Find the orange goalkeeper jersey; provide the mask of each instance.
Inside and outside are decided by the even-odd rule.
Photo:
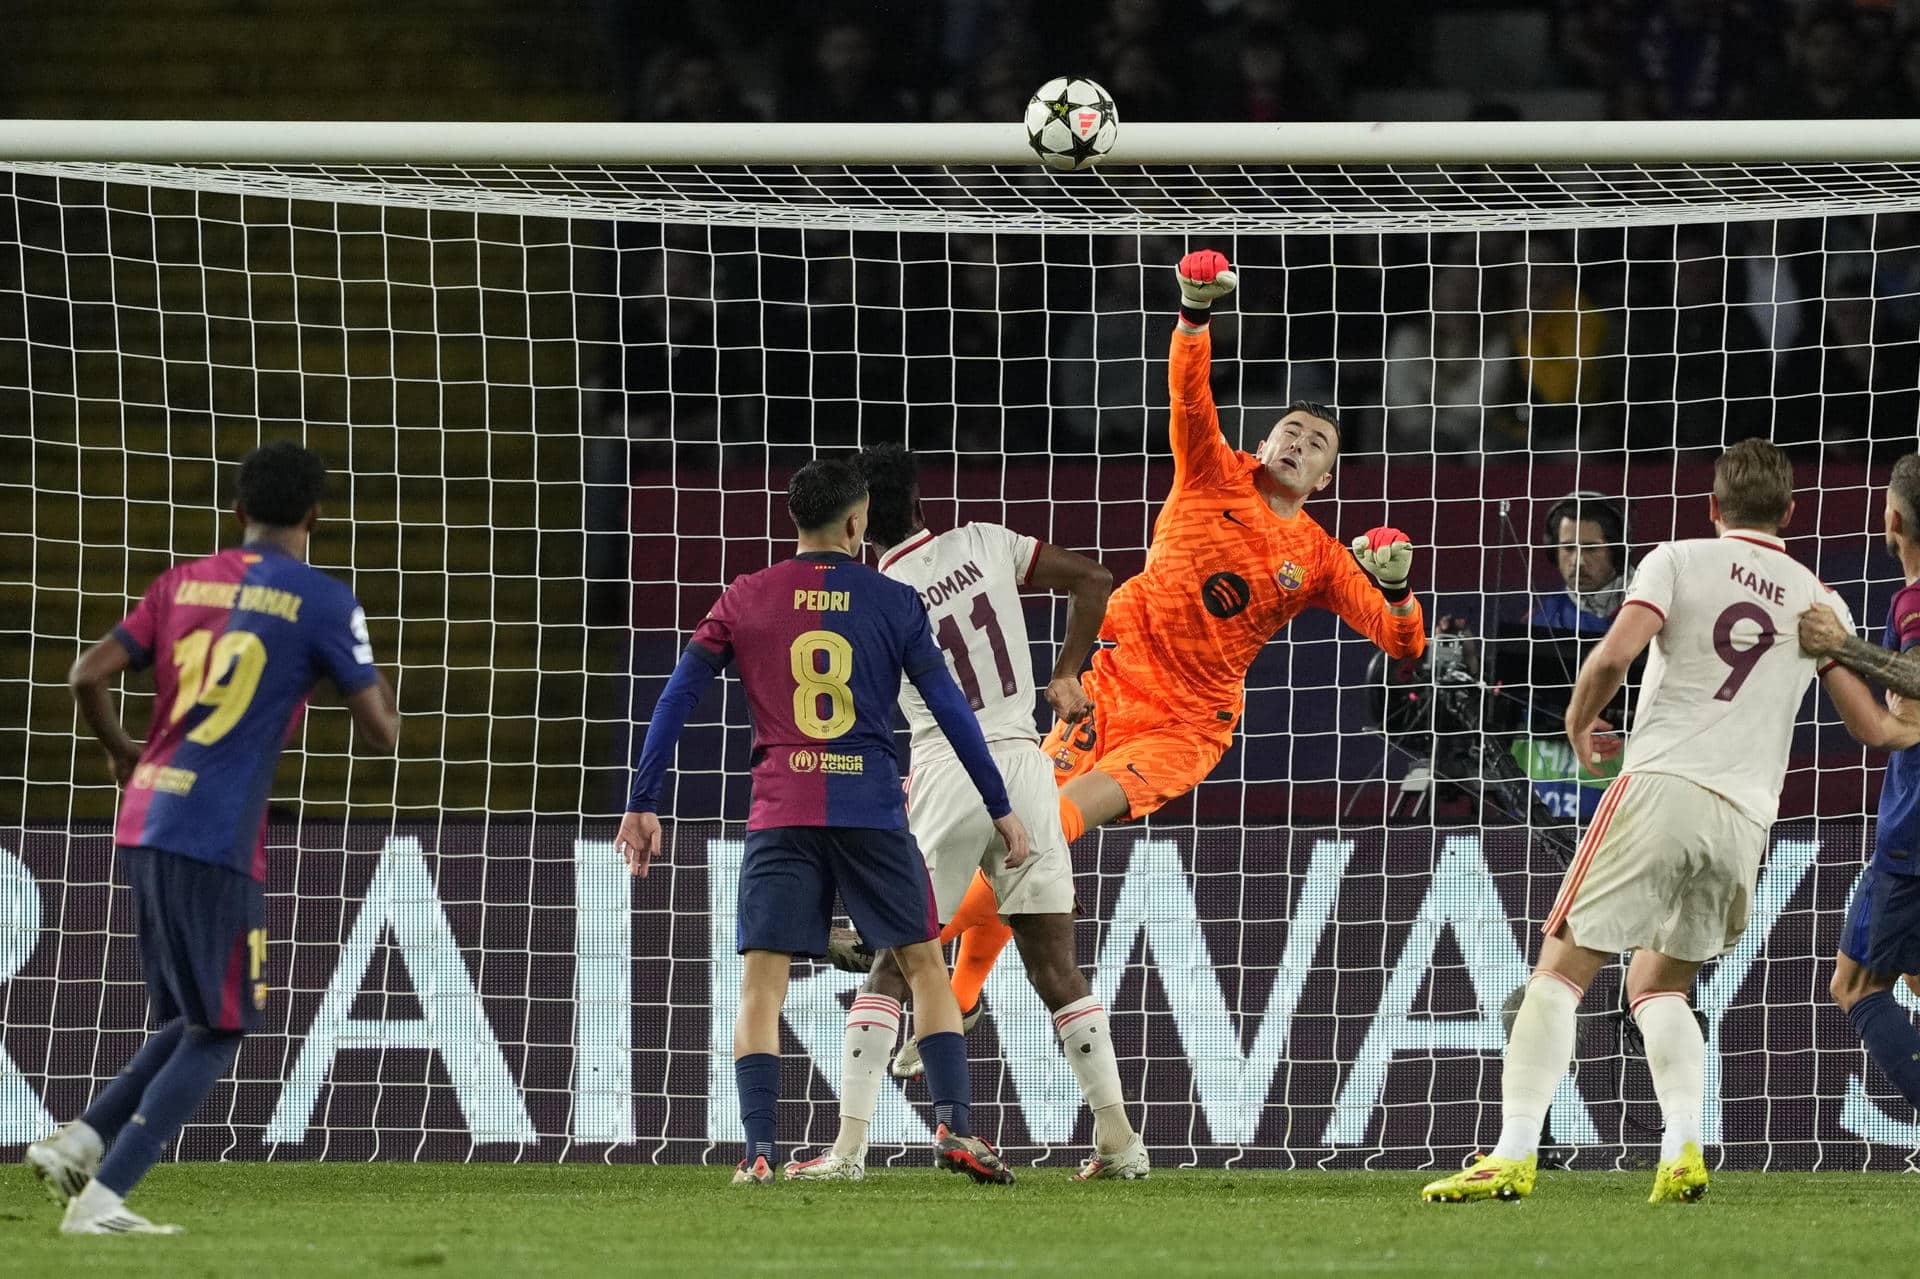
[[[1425,648],[1424,618],[1417,602],[1409,616],[1393,616],[1377,585],[1345,547],[1304,512],[1285,519],[1271,510],[1255,483],[1262,465],[1255,456],[1229,448],[1222,435],[1210,387],[1210,334],[1174,332],[1171,345],[1169,379],[1174,485],[1155,523],[1145,569],[1114,592],[1101,634],[1118,645],[1107,657],[1127,682],[1162,699],[1170,708],[1207,713],[1241,709],[1248,670],[1265,643],[1304,608],[1328,608],[1394,657],[1418,656]]]

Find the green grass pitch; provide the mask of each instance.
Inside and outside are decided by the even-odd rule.
[[[1520,1204],[1422,1205],[1417,1190],[1433,1173],[1160,1171],[1148,1183],[1073,1185],[1064,1169],[1027,1170],[1015,1188],[982,1187],[934,1170],[873,1171],[864,1184],[733,1190],[722,1167],[343,1164],[161,1165],[136,1194],[135,1208],[189,1228],[184,1237],[67,1239],[56,1234],[57,1211],[23,1167],[0,1170],[0,1273],[22,1276],[323,1275],[875,1275],[892,1279],[931,1274],[1194,1275],[1390,1274],[1760,1276],[1800,1273],[1899,1273],[1920,1251],[1914,1180],[1871,1174],[1720,1174],[1702,1204],[1649,1207],[1650,1173],[1545,1173],[1533,1198]]]

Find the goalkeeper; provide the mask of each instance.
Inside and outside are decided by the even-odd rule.
[[[1110,603],[1091,668],[1080,678],[1095,714],[1076,725],[1057,723],[1042,747],[1055,764],[1064,834],[1070,843],[1088,829],[1119,819],[1144,817],[1200,784],[1225,753],[1243,713],[1245,676],[1267,640],[1310,606],[1330,609],[1394,658],[1418,657],[1426,648],[1422,609],[1409,588],[1412,542],[1396,528],[1375,528],[1344,546],[1301,509],[1309,497],[1329,486],[1340,445],[1339,420],[1328,407],[1299,400],[1277,421],[1254,455],[1233,449],[1223,438],[1210,389],[1210,306],[1236,288],[1237,278],[1223,254],[1206,249],[1184,256],[1177,268],[1182,305],[1169,356],[1170,434],[1175,470],[1172,490],[1157,519],[1145,569],[1117,589]],[[985,879],[977,877],[945,935],[961,935],[953,985],[961,1008],[971,1010],[1008,936]],[[897,1077],[919,1073],[910,1044],[893,1066]]]

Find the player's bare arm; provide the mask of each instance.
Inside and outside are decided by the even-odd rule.
[[[1903,718],[1876,698],[1871,688],[1856,674],[1845,666],[1830,667],[1822,676],[1822,686],[1852,736],[1863,745],[1876,750],[1902,750],[1920,743],[1920,723]]]
[[[1066,630],[1044,695],[1057,717],[1068,723],[1077,723],[1092,713],[1092,704],[1085,694],[1078,677],[1096,642],[1113,586],[1112,573],[1092,558],[1042,542],[1029,579],[1032,586],[1069,593]]]
[[[68,677],[69,687],[82,717],[107,754],[110,769],[116,782],[124,786],[131,777],[140,757],[141,749],[126,730],[113,703],[110,688],[112,681],[131,666],[132,656],[118,638],[111,636],[92,645],[73,664]]]
[[[384,754],[393,752],[398,745],[399,718],[393,689],[383,673],[377,673],[374,684],[348,697],[345,702],[361,741],[373,750]]]
[[[1623,607],[1608,632],[1581,667],[1566,714],[1566,735],[1579,761],[1595,765],[1619,752],[1617,740],[1608,738],[1604,745],[1596,743],[1595,734],[1601,727],[1600,713],[1618,692],[1634,662],[1665,624],[1665,619],[1653,607]]]
[[[1799,637],[1802,649],[1814,657],[1829,657],[1905,698],[1920,698],[1920,650],[1899,652],[1883,648],[1853,634],[1828,605],[1816,605],[1802,613],[1799,620]]]

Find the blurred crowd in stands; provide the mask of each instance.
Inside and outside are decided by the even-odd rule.
[[[1347,450],[1412,449],[1449,453],[1709,447],[1757,433],[1809,454],[1820,447],[1858,456],[1911,447],[1920,400],[1920,219],[1903,215],[1522,235],[1242,237],[1224,244],[1247,284],[1216,328],[1221,396],[1245,408],[1249,438],[1291,397],[1328,400],[1347,414]],[[1124,119],[1288,120],[1537,116],[1851,118],[1920,115],[1920,0],[1359,0],[1341,5],[1290,0],[929,0],[925,3],[741,0],[688,12],[681,31],[636,33],[630,116],[652,120],[1014,120],[1030,91],[1054,73],[1090,74],[1114,92]],[[1148,238],[876,236],[676,227],[643,231],[620,246],[622,400],[630,438],[835,444],[903,428],[915,446],[977,454],[1156,450],[1165,422],[1141,407],[1157,401],[1171,263],[1187,245]]]
[[[1220,237],[1242,271],[1242,290],[1215,321],[1216,385],[1230,439],[1253,439],[1293,397],[1332,402],[1343,411],[1346,451],[1533,452],[1712,447],[1757,434],[1803,452],[1885,460],[1912,447],[1920,401],[1920,235],[1914,214],[1545,233]],[[853,444],[877,431],[905,431],[915,447],[977,454],[1159,451],[1164,447],[1163,364],[1180,240],[1156,237],[906,235],[673,227],[644,229],[621,250],[622,352],[628,435],[639,440]]]
[[[1091,75],[1114,93],[1124,119],[1264,121],[1565,115],[1620,118],[1863,118],[1920,116],[1920,0],[1370,0],[1075,0],[928,0],[910,5],[894,0],[739,0],[679,12],[675,30],[662,31],[635,5],[630,95],[632,118],[665,121],[802,120],[806,121],[1011,120],[1034,88],[1057,73]]]

